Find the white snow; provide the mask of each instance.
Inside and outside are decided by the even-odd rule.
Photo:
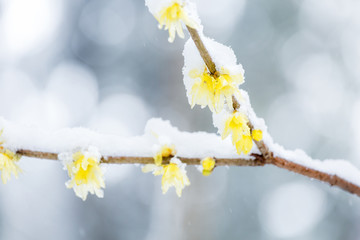
[[[86,148],[82,148],[74,149],[70,152],[61,152],[58,157],[61,162],[63,163],[65,171],[67,169],[67,165],[73,162],[74,162],[73,155],[75,152],[80,151],[83,153],[85,159],[89,158],[93,158],[94,159],[99,163],[101,158],[101,154],[98,149],[94,146],[89,146]]]
[[[4,140],[4,147],[14,151],[18,149],[26,149],[36,151],[52,152],[57,153],[68,152],[72,152],[76,149],[87,148],[92,145],[97,148],[102,156],[137,156],[152,157],[154,154],[154,146],[165,143],[170,143],[175,145],[178,157],[187,157],[202,158],[207,157],[230,158],[250,158],[250,156],[239,156],[229,140],[222,140],[220,136],[211,133],[199,132],[190,133],[180,131],[171,125],[169,121],[165,121],[161,119],[150,119],[147,123],[144,134],[140,136],[126,137],[116,136],[118,135],[103,134],[83,128],[67,128],[53,131],[42,129],[36,126],[28,126],[20,124],[15,124],[0,117],[0,129],[3,129],[2,139]]]
[[[303,150],[297,149],[293,151],[286,150],[278,144],[269,141],[270,138],[268,136],[266,143],[269,148],[274,154],[274,156],[277,156],[307,167],[311,169],[318,170],[318,171],[327,173],[331,175],[335,175],[357,185],[360,185],[360,171],[352,164],[348,161],[340,159],[336,160],[331,159],[323,160],[313,159],[306,154]]]
[[[147,124],[145,130],[145,134],[151,131],[156,133],[160,136],[166,136],[171,139],[171,143],[175,145],[178,157],[190,157],[203,158],[207,157],[228,158],[250,158],[249,156],[239,155],[236,153],[236,149],[232,145],[230,139],[226,140],[222,140],[221,137],[215,134],[203,132],[196,132],[192,133],[179,131],[178,129],[172,126],[169,121],[165,121],[158,119],[150,119]]]
[[[217,67],[217,70],[220,71],[222,67],[227,68],[231,74],[240,74],[244,75],[244,70],[241,64],[237,64],[237,59],[232,49],[229,47],[217,42],[214,40],[204,36],[201,32],[200,35],[201,38],[213,61]],[[192,39],[189,39],[185,44],[183,53],[184,59],[184,73],[188,73],[185,69],[191,70],[195,68],[202,69],[205,67],[204,62],[199,53]]]

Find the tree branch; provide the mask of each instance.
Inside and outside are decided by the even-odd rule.
[[[268,165],[272,165],[315,179],[328,183],[332,186],[338,186],[344,190],[357,195],[360,196],[360,187],[335,175],[331,175],[327,173],[312,169],[280,157],[272,157],[266,160],[265,159],[262,154],[252,154],[253,159],[235,158],[214,158],[216,161],[216,166],[240,166],[245,167],[250,166],[252,167]],[[144,157],[122,156],[110,156],[108,157],[102,157],[100,162],[110,164],[153,164],[154,161],[153,157]],[[19,149],[16,153],[23,156],[43,159],[58,160],[58,154],[54,153],[28,150],[24,149]],[[201,159],[199,158],[191,158],[177,157],[183,162],[189,165],[200,165]],[[169,163],[171,157],[162,159],[164,164]]]
[[[335,175],[333,175],[313,169],[307,167],[286,159],[278,157],[274,157],[274,153],[270,151],[267,145],[262,141],[254,141],[258,148],[261,153],[261,155],[252,154],[259,162],[276,166],[302,175],[328,183],[332,186],[338,186],[344,190],[357,195],[360,197],[360,186],[354,184],[346,180]],[[213,61],[200,36],[197,30],[187,26],[188,31],[207,67],[210,73],[216,77],[220,74],[217,72],[215,63]],[[240,109],[240,104],[234,96],[232,97],[234,110]],[[254,129],[253,125],[250,121],[248,124],[251,131]],[[262,166],[261,164],[256,166]]]

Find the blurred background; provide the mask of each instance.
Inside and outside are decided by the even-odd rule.
[[[146,8],[143,1],[119,0],[96,1],[72,0],[0,0],[0,115],[11,121],[37,125],[50,129],[81,126],[101,132],[129,136],[142,134],[146,121],[153,116],[166,119],[184,131],[202,131],[215,132],[209,110],[196,107],[191,111],[186,98],[181,72],[183,64],[182,51],[185,40],[177,38],[172,45],[167,42],[168,32],[158,30],[156,21]],[[185,189],[182,198],[178,198],[172,188],[165,196],[160,191],[160,177],[142,173],[139,167],[112,165],[107,168],[105,198],[99,199],[91,194],[85,203],[64,185],[67,175],[58,162],[23,158],[20,163],[24,172],[20,177],[0,186],[0,239],[278,239],[360,239],[360,199],[337,188],[270,166],[259,168],[241,167],[217,168],[211,176],[203,177],[192,167],[188,168],[191,186]],[[314,158],[345,158],[360,168],[360,15],[360,2],[356,0],[271,0],[197,0],[198,10],[207,36],[232,47],[244,67],[246,82],[241,87],[249,92],[253,107],[259,116],[264,118],[275,141],[290,149],[301,148]]]

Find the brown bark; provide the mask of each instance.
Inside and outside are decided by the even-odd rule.
[[[316,170],[312,169],[296,163],[287,160],[279,157],[273,157],[272,160],[271,164],[281,168],[287,169],[287,170],[298,173],[305,176],[325,182],[329,183],[332,186],[337,186],[344,190],[357,195],[360,196],[360,186],[354,184],[341,178],[336,175],[333,175]]]
[[[218,78],[219,74],[217,71],[216,66],[212,59],[201,38],[197,30],[187,26],[187,28],[195,44],[198,49],[200,54],[206,65],[211,75],[212,75]]]
[[[123,156],[111,156],[107,157],[102,157],[101,161],[102,163],[119,164],[153,164],[154,162],[153,157],[145,157]],[[214,158],[216,161],[216,166],[225,166],[227,165],[232,166],[263,166],[265,163],[263,158],[246,159],[242,158]],[[27,149],[19,149],[16,153],[23,156],[30,157],[45,159],[56,160],[58,159],[58,154],[56,153],[26,150]],[[199,165],[202,159],[198,158],[192,158],[178,157],[181,161],[189,165]],[[171,157],[162,159],[164,164],[169,163]]]

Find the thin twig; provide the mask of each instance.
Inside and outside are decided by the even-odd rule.
[[[215,158],[216,162],[216,166],[262,166],[266,163],[262,157],[257,156],[251,159],[239,158]],[[123,156],[110,156],[108,157],[102,157],[101,161],[102,163],[119,164],[154,164],[154,157],[145,157]],[[19,149],[16,153],[22,156],[37,158],[43,159],[56,160],[58,159],[58,154],[56,153],[26,150],[27,149]],[[200,165],[201,159],[199,158],[189,158],[181,157],[177,156],[181,161],[189,165]],[[164,164],[168,164],[171,158],[171,157],[162,159]]]
[[[216,76],[214,77],[219,77],[219,74],[216,68],[216,66],[212,59],[203,42],[197,30],[188,26],[187,27],[187,28],[195,44],[198,49],[200,54],[204,61],[211,75]]]

